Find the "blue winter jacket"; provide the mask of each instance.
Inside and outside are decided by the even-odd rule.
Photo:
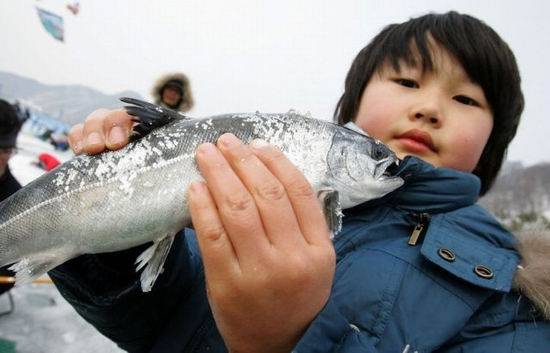
[[[296,346],[293,352],[361,352],[414,353],[436,352],[457,353],[520,352],[537,353],[550,352],[550,325],[531,301],[512,288],[513,278],[520,260],[514,237],[499,225],[493,217],[476,204],[480,182],[474,175],[435,167],[409,156],[402,164],[399,172],[406,182],[404,186],[386,197],[345,211],[343,231],[333,240],[338,259],[332,292],[326,305],[314,320]],[[185,235],[178,236],[165,265],[165,269],[150,293],[142,293],[134,269],[134,260],[144,247],[113,254],[86,255],[70,261],[49,273],[63,295],[87,321],[125,350],[132,352],[226,352],[225,347],[213,319],[206,297],[203,267],[194,234],[185,230]]]

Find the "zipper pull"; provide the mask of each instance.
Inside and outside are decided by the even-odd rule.
[[[421,213],[418,217],[419,218],[418,222],[412,232],[408,242],[408,245],[415,246],[417,243],[423,231],[428,224],[429,220],[429,215],[425,213]]]

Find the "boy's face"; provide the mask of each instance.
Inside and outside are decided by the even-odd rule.
[[[400,72],[396,72],[390,65],[385,65],[378,74],[374,74],[363,93],[355,123],[369,134],[385,143],[401,158],[410,155],[418,157],[438,167],[446,167],[471,173],[475,168],[492,131],[493,123],[492,112],[481,87],[471,81],[460,64],[443,50],[437,50],[433,55],[434,69],[423,73],[421,68],[415,68],[401,62]]]

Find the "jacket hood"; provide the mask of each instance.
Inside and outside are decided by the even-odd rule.
[[[185,74],[181,73],[169,73],[160,77],[155,83],[152,89],[151,94],[154,99],[156,104],[159,105],[165,106],[161,101],[161,93],[165,85],[170,81],[177,81],[181,82],[183,88],[183,92],[182,99],[178,107],[176,108],[178,111],[185,112],[189,111],[193,106],[194,102],[189,79]]]
[[[550,229],[541,223],[537,223],[529,228],[517,234],[518,243],[517,247],[522,259],[518,267],[514,280],[514,288],[527,297],[537,306],[546,319],[550,319]]]

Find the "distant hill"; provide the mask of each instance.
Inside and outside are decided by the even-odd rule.
[[[12,102],[16,100],[33,110],[40,111],[54,118],[58,119],[71,125],[82,121],[90,113],[96,109],[101,108],[115,108],[120,107],[122,103],[118,99],[124,96],[141,99],[143,99],[138,93],[131,91],[125,91],[112,95],[108,95],[94,89],[80,85],[49,85],[41,83],[33,79],[2,71],[0,71],[0,97]]]
[[[550,163],[540,163],[529,167],[525,167],[519,162],[508,162],[504,166],[493,187],[479,202],[486,207],[498,217],[503,220],[508,221],[530,221],[539,216],[543,215],[550,221]]]

